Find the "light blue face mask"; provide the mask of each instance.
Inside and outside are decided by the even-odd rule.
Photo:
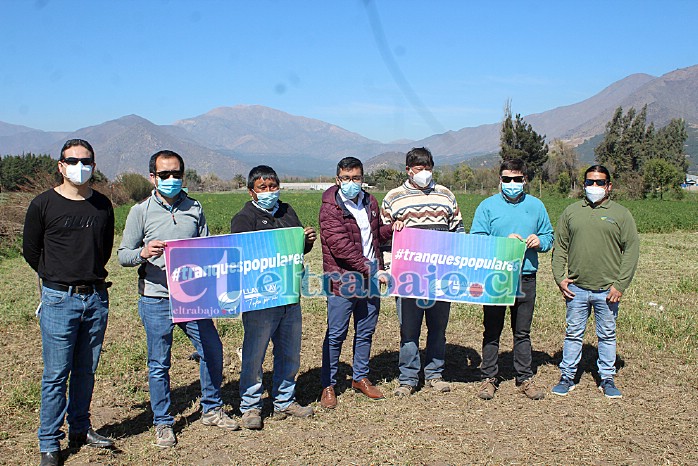
[[[342,182],[340,188],[345,197],[349,199],[354,199],[358,195],[361,190],[361,185],[352,181],[348,181],[346,182]]]
[[[163,180],[158,177],[158,182],[157,189],[161,195],[167,198],[173,198],[179,194],[182,189],[183,179],[177,179],[173,177],[169,177],[168,179]]]
[[[270,191],[266,192],[256,193],[257,199],[257,204],[261,207],[265,209],[270,210],[275,206],[279,199],[280,191],[276,190],[277,191]]]
[[[511,199],[515,199],[523,193],[524,187],[524,183],[518,183],[513,181],[508,183],[501,183],[501,187],[502,193],[506,196]]]

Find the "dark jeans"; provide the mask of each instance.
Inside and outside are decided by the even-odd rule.
[[[369,370],[369,361],[373,335],[377,325],[380,308],[380,297],[364,298],[347,298],[332,295],[328,297],[327,303],[328,309],[328,326],[323,344],[321,378],[323,388],[337,384],[337,376],[342,346],[348,332],[350,317],[354,316],[353,367],[353,380],[358,381],[368,376]]]
[[[522,276],[519,291],[519,296],[510,308],[511,318],[511,326],[514,340],[513,357],[516,381],[520,383],[533,377],[532,367],[532,354],[530,334],[536,295],[536,276]],[[506,306],[483,306],[484,314],[483,322],[484,326],[482,352],[481,374],[483,379],[496,377],[498,373],[498,363],[499,341],[504,325]]]

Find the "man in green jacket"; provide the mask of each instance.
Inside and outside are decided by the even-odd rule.
[[[566,322],[567,328],[563,348],[563,358],[560,364],[561,376],[560,382],[552,389],[552,393],[565,397],[575,386],[574,381],[581,356],[583,338],[587,320],[593,306],[598,340],[598,368],[601,381],[599,388],[608,398],[621,398],[621,393],[614,384],[616,352],[616,322],[620,299],[632,280],[639,258],[639,238],[633,217],[626,208],[609,199],[612,186],[609,170],[601,165],[593,165],[585,171],[585,199],[566,207],[556,226],[552,263],[553,274],[567,304]]]

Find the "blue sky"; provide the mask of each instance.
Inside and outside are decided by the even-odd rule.
[[[505,100],[512,99],[512,112],[526,115],[585,100],[615,81],[634,73],[662,74],[698,63],[695,26],[698,2],[692,1],[412,1],[408,0],[242,1],[120,1],[0,0],[2,35],[0,41],[0,121],[45,130],[70,131],[135,113],[157,124],[169,124],[225,105],[260,104],[294,114],[322,120],[386,143],[400,138],[417,139],[441,132],[500,121]]]

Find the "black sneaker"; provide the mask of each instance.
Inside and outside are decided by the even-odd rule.
[[[95,448],[112,448],[114,444],[114,440],[99,434],[90,427],[87,432],[77,433],[69,433],[69,448],[74,449],[78,449],[83,446],[87,446]]]

